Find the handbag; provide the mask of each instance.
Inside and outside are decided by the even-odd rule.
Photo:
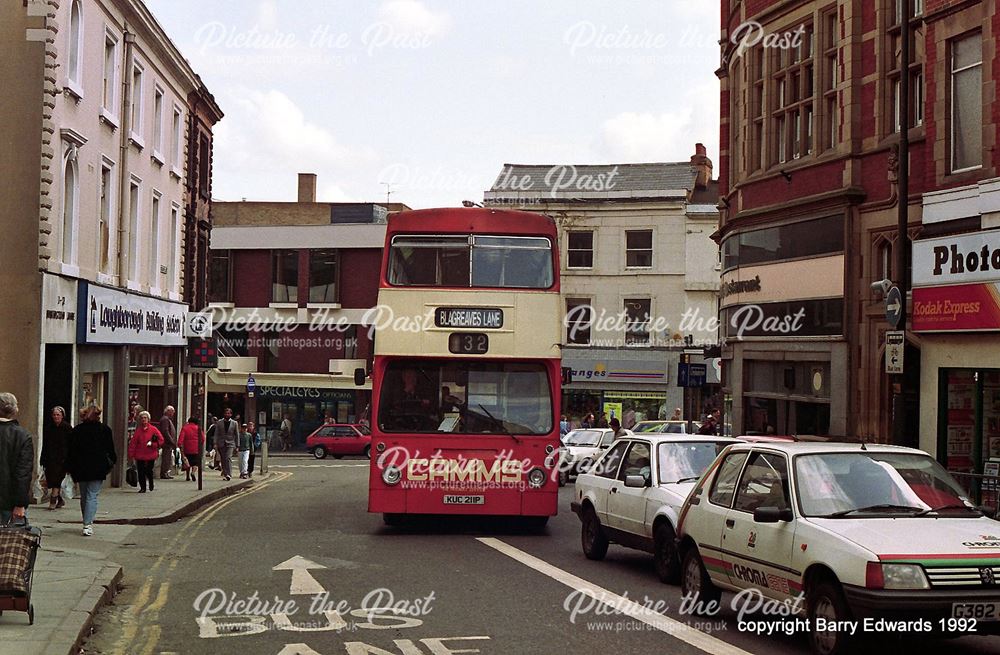
[[[181,465],[182,471],[187,471],[190,469],[190,465],[188,461],[186,456],[182,455],[181,458]]]
[[[127,467],[125,474],[125,479],[127,484],[132,487],[138,487],[138,477],[137,470],[134,464]]]

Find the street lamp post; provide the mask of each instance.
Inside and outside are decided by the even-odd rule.
[[[910,49],[910,30],[911,0],[898,0],[901,4],[900,35],[899,126],[898,163],[898,201],[896,256],[896,278],[900,293],[899,325],[895,328],[905,334],[907,323],[907,295],[909,288],[909,281],[906,274],[909,251],[908,222],[909,168],[909,121],[911,109],[909,69],[911,56]],[[905,433],[906,425],[904,388],[904,374],[900,373],[892,376],[892,442],[901,445],[907,441],[908,437]]]

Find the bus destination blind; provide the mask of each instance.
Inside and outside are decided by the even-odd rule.
[[[503,327],[503,310],[498,308],[472,308],[450,307],[438,307],[435,312],[435,326],[445,328],[467,328],[498,329]]]

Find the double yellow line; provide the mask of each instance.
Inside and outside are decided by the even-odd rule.
[[[144,575],[145,581],[138,594],[131,619],[123,628],[121,640],[112,653],[116,655],[153,655],[162,632],[158,622],[160,613],[167,603],[170,590],[170,581],[160,582],[153,598],[153,591],[157,577],[168,577],[177,567],[184,553],[199,531],[220,511],[230,504],[293,476],[290,472],[274,473],[263,482],[214,502],[179,530],[161,554]],[[143,643],[142,648],[132,648],[133,644]],[[157,576],[162,572],[165,576]]]

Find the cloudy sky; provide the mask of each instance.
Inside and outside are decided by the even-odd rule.
[[[718,0],[370,0],[146,0],[150,8],[211,90],[227,116],[217,127],[215,149],[215,197],[225,200],[295,200],[297,172],[319,174],[319,201],[384,201],[388,182],[392,199],[415,208],[459,205],[463,199],[480,200],[505,163],[614,163],[688,160],[697,141],[705,143],[714,162],[718,157]]]

